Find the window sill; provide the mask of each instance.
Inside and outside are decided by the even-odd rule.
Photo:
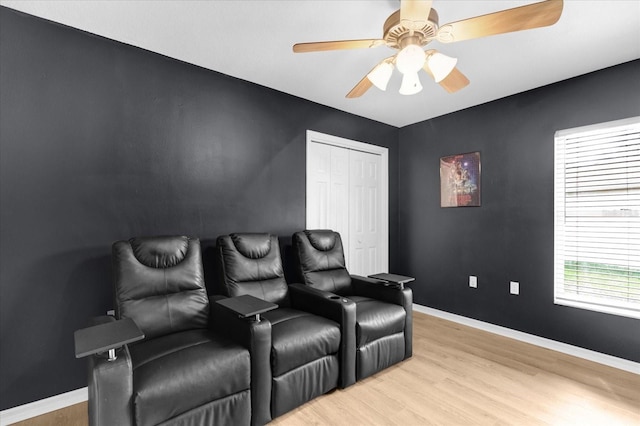
[[[554,304],[588,310],[598,312],[614,315],[637,319],[640,319],[640,311],[636,309],[610,306],[591,302],[574,300],[560,297],[555,297]]]

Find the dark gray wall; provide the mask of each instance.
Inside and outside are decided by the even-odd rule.
[[[399,270],[417,278],[413,288],[416,303],[635,361],[640,361],[640,321],[622,317],[553,305],[553,183],[554,133],[558,130],[640,115],[640,60],[628,63],[406,127],[400,130],[399,241]],[[482,165],[482,207],[440,208],[439,157],[480,150]],[[509,280],[520,281],[520,296],[509,295]],[[479,283],[476,290],[468,286],[468,275],[477,275]]]
[[[390,148],[390,266],[395,269],[397,225],[397,129],[203,69],[0,7],[0,237],[0,338],[0,410],[86,386],[85,361],[74,359],[73,331],[86,325],[88,319],[111,308],[110,246],[113,241],[138,235],[185,234],[201,237],[206,252],[217,235],[240,231],[272,232],[281,236],[285,245],[293,232],[305,228],[305,142],[308,129]]]
[[[555,130],[640,115],[640,60],[418,124],[400,130],[163,57],[0,7],[0,410],[85,386],[84,360],[73,359],[73,331],[84,326],[88,318],[111,308],[110,243],[137,235],[184,233],[201,237],[206,252],[217,234],[239,231],[268,231],[283,236],[285,246],[292,232],[304,227],[304,186],[305,130],[310,129],[390,148],[390,270],[416,276],[413,292],[417,303],[637,361],[640,356],[639,321],[552,305],[553,208],[552,187],[553,137]],[[483,206],[478,208],[440,209],[438,163],[440,156],[481,150],[483,167]],[[508,295],[508,280],[521,281],[521,296]],[[467,275],[479,276],[479,289],[468,289]]]

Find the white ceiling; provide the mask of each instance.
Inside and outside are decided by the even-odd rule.
[[[384,46],[373,49],[335,51],[294,54],[291,47],[295,42],[372,38],[381,38],[384,20],[399,7],[399,0],[236,0],[232,1],[214,0],[140,0],[62,1],[0,0],[2,5],[226,74],[377,121],[400,127],[593,71],[640,58],[640,0],[565,0],[561,19],[553,26],[450,44],[433,43],[428,46],[458,59],[458,68],[470,79],[471,84],[455,94],[449,94],[423,73],[421,79],[424,90],[417,95],[403,96],[398,93],[400,79],[396,70],[386,93],[373,87],[359,99],[346,99],[345,95],[376,63],[396,52]],[[528,1],[433,0],[441,24],[536,2]]]

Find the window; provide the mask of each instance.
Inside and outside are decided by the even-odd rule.
[[[555,134],[555,248],[554,262],[555,303],[636,318],[640,318],[640,116],[628,119],[560,131]]]

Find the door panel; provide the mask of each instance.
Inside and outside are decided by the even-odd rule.
[[[307,203],[306,208],[307,224],[314,224],[315,228],[329,228],[329,212],[328,207],[331,203],[329,199],[330,175],[331,166],[330,157],[330,152],[327,145],[317,144],[309,144],[307,156]]]
[[[326,229],[332,229],[340,233],[343,239],[349,235],[349,151],[343,148],[326,145],[330,148],[331,164],[331,191],[330,204],[327,208],[330,216],[330,220]],[[347,240],[344,250],[347,254],[349,245]]]
[[[350,154],[350,192],[351,200],[349,213],[351,226],[349,236],[352,256],[354,261],[350,265],[350,273],[364,276],[376,273],[380,270],[380,252],[378,248],[381,243],[379,230],[380,190],[380,177],[378,171],[380,167],[380,156],[374,154],[352,150]]]

